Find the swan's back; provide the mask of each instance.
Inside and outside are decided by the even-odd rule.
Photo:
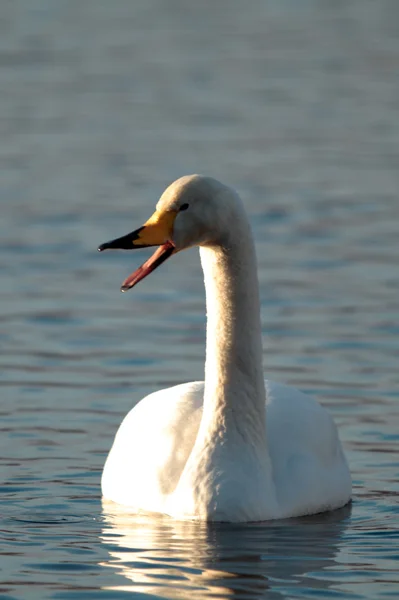
[[[275,483],[282,516],[298,516],[335,509],[347,503],[350,499],[352,482],[348,466],[343,453],[336,426],[328,411],[312,398],[296,389],[286,385],[265,380],[267,395],[267,436]]]
[[[196,438],[202,414],[203,394],[203,382],[192,382],[160,390],[149,395],[141,400],[127,415],[120,426],[105,465],[102,478],[102,491],[105,498],[136,508],[149,505],[148,510],[161,513],[167,496],[173,492],[177,485]]]
[[[197,437],[202,415],[204,382],[192,382],[158,391],[144,398],[126,416],[118,431],[103,472],[102,487],[104,497],[137,510],[144,505],[147,511],[165,512],[165,507],[176,489]],[[335,424],[327,411],[316,401],[292,387],[266,380],[267,433],[268,445],[280,514],[279,518],[304,515],[333,509],[346,503],[349,499],[351,491],[351,478],[340,444]]]

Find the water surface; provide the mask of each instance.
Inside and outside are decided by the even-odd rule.
[[[179,1],[101,1],[21,0],[0,6],[0,127],[1,277],[0,300],[1,432],[0,599],[46,598],[329,598],[378,599],[399,597],[398,555],[399,211],[399,5],[389,1],[260,1],[187,4]],[[203,282],[196,250],[176,256],[130,294],[118,294],[120,281],[149,254],[96,253],[98,244],[140,225],[149,216],[163,188],[176,177],[191,172],[207,173],[236,187],[243,197],[253,225],[259,260],[266,376],[298,387],[319,399],[334,414],[353,474],[355,500],[350,508],[309,519],[250,525],[206,525],[131,515],[100,503],[100,472],[119,422],[136,401],[152,390],[203,376],[205,314]]]

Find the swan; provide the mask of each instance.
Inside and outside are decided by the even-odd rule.
[[[133,287],[171,256],[189,247],[198,246],[205,280],[207,317],[205,381],[190,382],[157,391],[145,397],[127,414],[119,428],[105,464],[102,476],[102,492],[104,499],[123,505],[135,512],[164,513],[176,519],[190,519],[227,522],[251,522],[294,517],[328,511],[344,506],[351,498],[351,477],[334,422],[326,410],[312,398],[291,387],[263,379],[260,309],[255,249],[250,227],[241,199],[236,192],[213,178],[191,174],[178,179],[165,190],[157,204],[155,213],[144,225],[131,233],[101,245],[98,251],[158,246],[154,254],[122,283],[121,291],[125,291]]]

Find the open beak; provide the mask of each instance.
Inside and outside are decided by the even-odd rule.
[[[122,292],[126,291],[134,286],[152,272],[173,254],[177,251],[171,240],[174,222],[177,213],[174,211],[166,212],[155,212],[144,225],[131,233],[100,245],[98,249],[100,252],[107,249],[133,249],[154,246],[159,246],[152,256],[142,265],[124,280],[121,287]]]

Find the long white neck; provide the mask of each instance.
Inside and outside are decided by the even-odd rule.
[[[206,432],[221,439],[228,439],[230,432],[234,438],[236,431],[242,438],[252,444],[264,445],[266,441],[265,424],[265,392],[262,363],[262,350],[259,295],[256,258],[252,235],[246,217],[235,220],[234,228],[218,246],[200,247],[201,260],[205,279],[207,314],[207,343],[205,373],[205,388],[203,414],[201,425],[202,433]]]

